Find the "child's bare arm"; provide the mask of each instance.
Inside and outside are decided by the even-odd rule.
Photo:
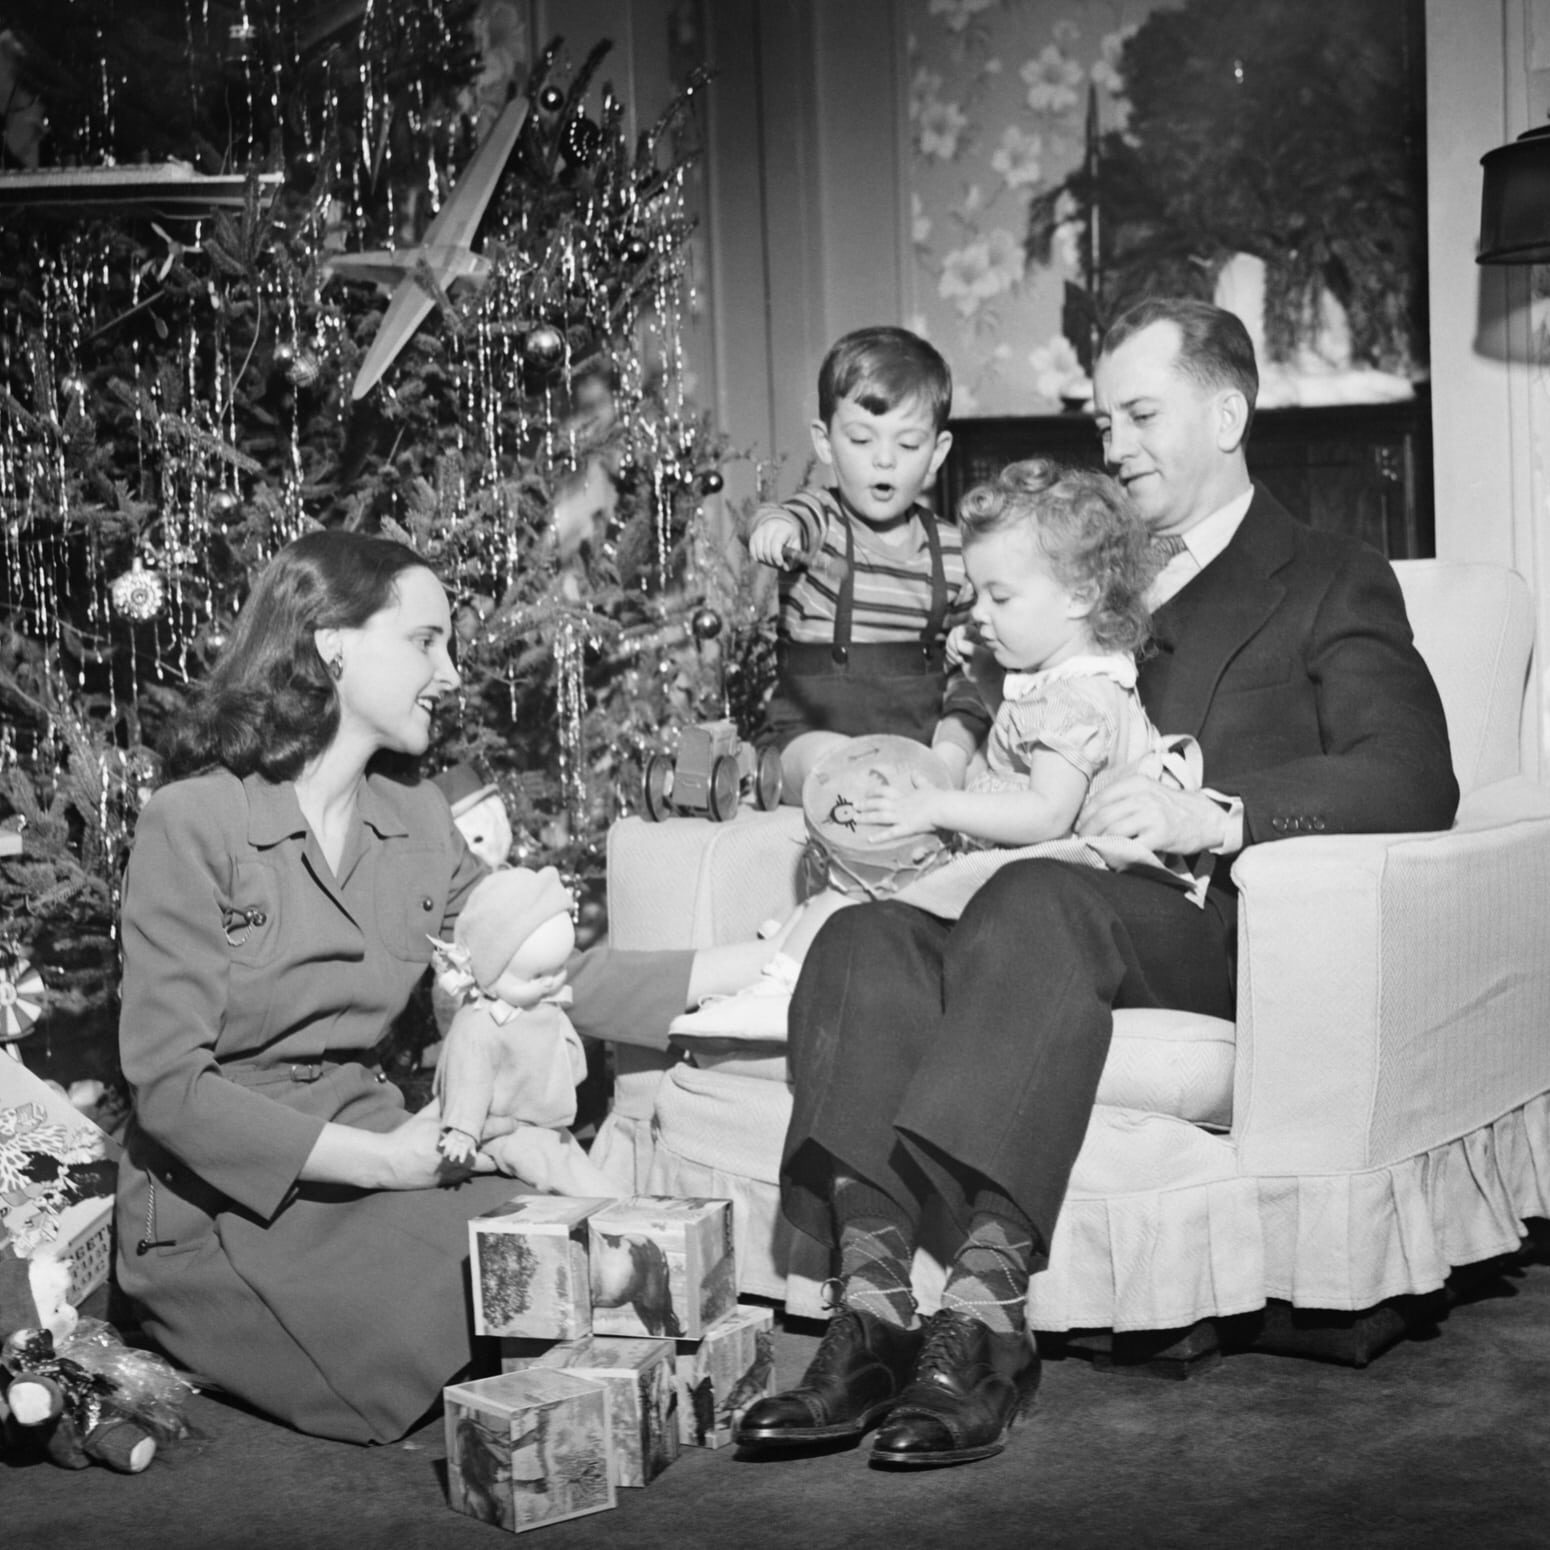
[[[982,791],[884,788],[868,794],[857,804],[862,821],[883,826],[877,839],[888,840],[944,828],[994,845],[1019,846],[1069,836],[1088,790],[1089,778],[1062,756],[1044,748],[1033,751],[1025,789]]]

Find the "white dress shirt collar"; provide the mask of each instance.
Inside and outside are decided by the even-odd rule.
[[[1166,603],[1226,548],[1246,515],[1254,495],[1253,485],[1181,534],[1185,548],[1169,560],[1154,580],[1147,594],[1147,605],[1154,610]]]

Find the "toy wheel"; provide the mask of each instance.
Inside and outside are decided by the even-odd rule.
[[[782,796],[783,776],[780,755],[773,746],[767,745],[758,752],[755,779],[755,802],[760,811],[769,811],[779,805]]]
[[[671,815],[668,795],[672,780],[672,761],[667,755],[653,754],[648,758],[643,777],[643,803],[646,816],[653,821],[661,821]]]
[[[740,777],[736,760],[730,756],[723,756],[716,759],[712,767],[708,795],[709,817],[716,822],[726,822],[734,816],[738,805],[740,793]]]

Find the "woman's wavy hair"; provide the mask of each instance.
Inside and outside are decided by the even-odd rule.
[[[230,639],[206,678],[193,690],[186,710],[172,730],[163,760],[169,779],[219,765],[242,777],[255,772],[273,781],[293,779],[334,737],[340,720],[336,690],[314,641],[317,629],[357,628],[394,600],[398,575],[427,563],[410,548],[394,541],[342,529],[306,533],[283,546],[263,569],[238,614]]]
[[[1156,569],[1148,529],[1117,482],[1104,473],[1031,458],[1007,465],[996,477],[969,490],[960,503],[959,519],[965,545],[984,535],[1024,525],[1032,533],[1063,585],[1073,590],[1092,586],[1098,599],[1087,621],[1096,645],[1106,651],[1137,653],[1149,637],[1150,617],[1143,597]]]

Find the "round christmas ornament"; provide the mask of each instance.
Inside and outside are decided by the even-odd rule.
[[[0,1041],[18,1040],[31,1031],[42,1011],[46,996],[46,987],[40,972],[32,967],[27,959],[18,956],[8,959],[0,959]]]
[[[68,397],[78,400],[83,399],[87,390],[87,385],[84,378],[77,374],[72,373],[60,378],[60,388]]]
[[[521,341],[522,360],[530,367],[542,371],[551,371],[558,367],[563,359],[565,346],[563,337],[557,329],[544,323],[532,329]]]
[[[724,487],[724,478],[718,470],[706,470],[699,476],[698,487],[701,493],[708,495],[720,492]]]
[[[165,602],[166,589],[164,578],[157,572],[146,568],[141,557],[135,556],[129,571],[114,580],[109,588],[112,602],[119,612],[132,620],[144,622],[159,616]]]
[[[214,517],[222,519],[228,518],[236,512],[240,504],[239,497],[229,490],[217,490],[209,497],[209,513]]]
[[[713,608],[703,607],[694,613],[691,622],[692,631],[696,639],[703,641],[713,640],[721,633],[723,620]]]
[[[894,840],[878,841],[879,826],[863,822],[858,815],[859,802],[869,791],[888,786],[952,788],[952,778],[944,762],[926,746],[903,736],[875,734],[852,738],[821,758],[809,773],[802,792],[802,804],[811,847],[820,866],[826,868],[828,885],[846,894],[868,898],[885,897],[942,863],[950,855],[941,834],[916,835]]]
[[[546,86],[541,91],[538,98],[538,105],[543,112],[551,114],[557,113],[564,105],[565,97],[563,92],[555,86]]]
[[[629,238],[625,243],[622,250],[624,258],[632,264],[643,264],[650,255],[651,249],[645,238],[636,235]]]

